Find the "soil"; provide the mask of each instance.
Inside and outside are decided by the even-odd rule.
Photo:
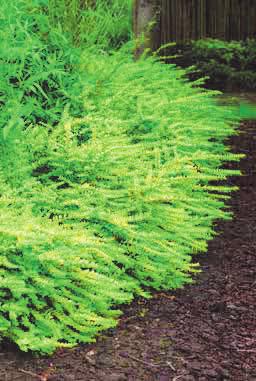
[[[234,167],[241,166],[244,176],[228,180],[233,184],[239,185],[240,190],[233,194],[230,204],[234,212],[234,217],[232,221],[218,223],[218,236],[210,243],[207,255],[199,255],[196,259],[201,263],[202,271],[194,284],[174,292],[155,293],[151,300],[138,299],[124,309],[124,313],[117,328],[110,330],[99,338],[96,344],[82,345],[70,350],[59,350],[52,357],[36,358],[29,354],[23,354],[6,342],[0,349],[0,381],[7,381],[138,381],[205,381],[209,380],[256,381],[256,194],[256,121],[249,121],[241,124],[241,135],[231,139],[233,151],[245,153],[247,157]]]

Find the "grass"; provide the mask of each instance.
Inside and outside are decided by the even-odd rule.
[[[131,39],[131,28],[132,22],[131,18],[132,12],[132,0],[84,0],[81,7],[81,0],[49,0],[49,11],[50,19],[52,24],[58,24],[63,31],[68,33],[75,44],[84,47],[89,47],[97,45],[97,49],[107,50],[120,47],[125,42]]]

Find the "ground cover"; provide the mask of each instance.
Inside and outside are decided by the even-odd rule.
[[[235,214],[234,220],[218,224],[219,235],[210,243],[208,253],[199,257],[203,272],[198,276],[197,283],[176,291],[155,293],[152,300],[139,299],[125,309],[125,315],[121,318],[118,328],[108,332],[94,344],[80,346],[72,350],[59,350],[54,356],[38,359],[33,358],[30,354],[22,354],[9,345],[2,345],[0,356],[1,380],[33,381],[37,379],[43,381],[90,381],[123,381],[171,381],[245,380],[252,381],[256,379],[255,364],[256,360],[255,331],[255,300],[255,251],[256,175],[255,168],[256,156],[256,123],[252,121],[242,122],[240,137],[231,138],[232,150],[247,155],[240,165],[244,176],[231,178],[229,183],[240,187],[229,202]]]
[[[202,82],[190,83],[184,79],[184,72],[171,65],[164,65],[155,58],[143,57],[135,63],[132,56],[133,42],[116,51],[104,49],[104,44],[95,45],[84,42],[83,49],[73,46],[69,34],[61,28],[61,21],[56,28],[52,26],[47,2],[18,0],[10,5],[1,4],[3,32],[6,38],[1,40],[1,59],[3,74],[0,84],[1,100],[0,229],[1,260],[0,265],[0,308],[1,338],[16,343],[21,350],[52,353],[55,349],[92,341],[98,333],[116,325],[119,314],[118,305],[126,303],[139,296],[147,297],[153,289],[160,290],[174,289],[192,282],[192,276],[200,270],[192,256],[207,249],[207,242],[215,235],[213,227],[215,219],[230,219],[230,213],[225,210],[225,202],[232,187],[211,184],[240,172],[222,168],[223,162],[236,161],[240,157],[230,153],[223,140],[234,133],[239,116],[229,107],[220,107],[215,100],[216,92],[207,92],[197,86]]]

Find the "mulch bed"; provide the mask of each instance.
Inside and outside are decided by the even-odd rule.
[[[137,300],[132,304],[124,308],[124,314],[117,328],[109,331],[99,339],[96,344],[80,346],[71,350],[59,350],[51,358],[35,358],[28,354],[23,354],[5,342],[0,349],[0,381],[7,381],[90,381],[205,381],[209,380],[256,381],[256,160],[256,121],[241,124],[241,136],[230,139],[234,152],[241,152],[247,155],[240,165],[244,174],[242,178],[234,178],[229,181],[240,186],[240,190],[234,194],[230,203],[235,214],[234,221],[218,223],[219,235],[210,243],[207,255],[200,255],[196,259],[200,261],[203,270],[196,283],[174,292],[166,293],[155,293],[151,300]]]

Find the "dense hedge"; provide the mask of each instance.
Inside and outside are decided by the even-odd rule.
[[[16,0],[10,4],[0,3],[0,14],[7,16],[1,19],[5,41],[0,38],[0,57],[5,76],[1,75],[0,134],[0,327],[1,337],[11,339],[24,351],[31,350],[49,353],[60,347],[93,340],[97,332],[115,325],[119,311],[117,305],[128,302],[136,295],[148,295],[150,289],[173,289],[191,281],[191,275],[199,269],[191,260],[192,254],[207,250],[207,241],[213,236],[213,220],[231,217],[223,208],[230,187],[212,185],[214,180],[222,180],[234,172],[220,168],[223,162],[237,159],[223,144],[224,139],[235,131],[235,119],[230,109],[215,105],[214,92],[206,92],[181,79],[185,72],[151,58],[133,61],[130,44],[111,54],[99,53],[95,47],[81,51],[74,49],[65,35],[50,27],[49,18],[41,2]]]

